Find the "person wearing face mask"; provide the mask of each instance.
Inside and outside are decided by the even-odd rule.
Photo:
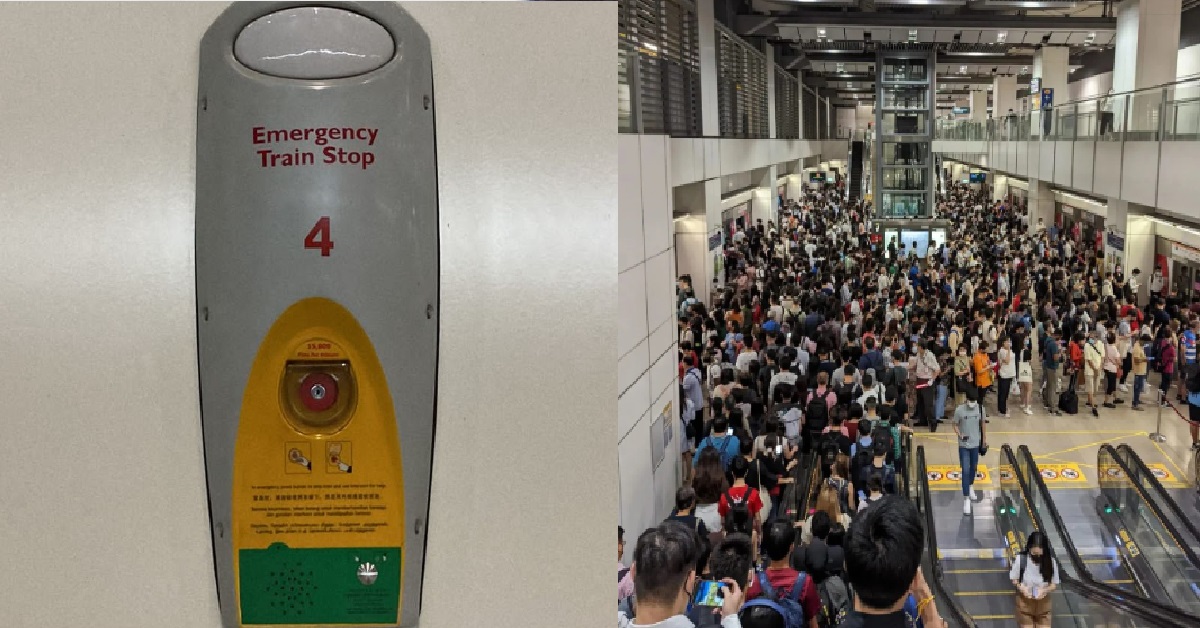
[[[974,389],[969,389],[966,394],[966,402],[956,408],[951,424],[958,439],[962,488],[964,499],[963,514],[969,516],[972,512],[972,501],[979,499],[977,492],[973,489],[981,448],[986,448],[986,434],[984,410]]]
[[[1034,531],[1029,536],[1025,551],[1017,556],[1012,565],[1010,572],[1010,579],[1016,588],[1016,617],[1019,625],[1023,628],[1048,628],[1051,624],[1051,601],[1049,596],[1060,584],[1059,570],[1056,561],[1051,557],[1047,537],[1040,531]]]

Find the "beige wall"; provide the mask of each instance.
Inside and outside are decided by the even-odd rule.
[[[217,628],[219,624],[207,514],[197,390],[193,237],[194,136],[198,40],[223,3],[7,3],[0,6],[0,206],[3,216],[0,376],[9,383],[0,420],[7,455],[0,457],[0,624],[14,628]],[[442,304],[437,425],[424,594],[423,627],[611,625],[612,562],[616,460],[602,426],[616,417],[616,375],[608,359],[616,338],[616,123],[613,104],[615,3],[417,3],[408,7],[433,40],[441,232]]]

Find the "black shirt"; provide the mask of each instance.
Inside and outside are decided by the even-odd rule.
[[[707,539],[709,533],[703,521],[698,519],[694,514],[690,515],[680,515],[676,513],[670,516],[665,520],[680,522],[690,529],[694,529],[701,539]]]
[[[904,610],[882,615],[868,614],[863,614],[851,608],[846,617],[836,628],[907,628],[909,624]]]

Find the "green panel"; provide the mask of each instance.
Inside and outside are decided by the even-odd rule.
[[[241,620],[243,624],[392,624],[397,623],[400,587],[401,548],[288,548],[284,543],[275,543],[264,550],[239,550],[239,576]],[[377,574],[372,582],[369,570],[371,565]]]

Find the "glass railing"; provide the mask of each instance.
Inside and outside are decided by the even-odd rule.
[[[1186,515],[1172,496],[1162,485],[1136,452],[1128,444],[1122,444],[1116,447],[1117,457],[1142,478],[1144,487],[1149,494],[1149,499],[1155,503],[1164,519],[1181,535],[1180,542],[1182,549],[1194,566],[1200,568],[1200,554],[1196,554],[1200,549],[1200,522],[1196,522]]]
[[[1148,483],[1154,478],[1148,468],[1126,465],[1125,458],[1109,445],[1103,445],[1098,452],[1098,464],[1101,492],[1121,520],[1123,530],[1127,533],[1150,568],[1148,579],[1154,579],[1155,589],[1176,607],[1200,617],[1200,572],[1193,561],[1196,557],[1187,540],[1149,493]]]
[[[1134,595],[1095,580],[1073,542],[1069,531],[1052,499],[1035,461],[1027,446],[1022,445],[1014,456],[1010,448],[1004,452],[1022,489],[1035,525],[1046,534],[1059,567],[1064,590],[1080,596],[1069,605],[1074,615],[1076,610],[1084,615],[1085,626],[1152,626],[1184,628],[1197,626],[1194,617],[1172,606]]]
[[[1107,94],[1061,104],[1045,109],[1009,114],[998,113],[996,117],[983,121],[939,119],[935,125],[935,138],[947,140],[1005,141],[1046,140],[1069,141],[1091,140],[1106,141],[1168,141],[1200,139],[1200,75],[1170,83],[1126,92]]]

